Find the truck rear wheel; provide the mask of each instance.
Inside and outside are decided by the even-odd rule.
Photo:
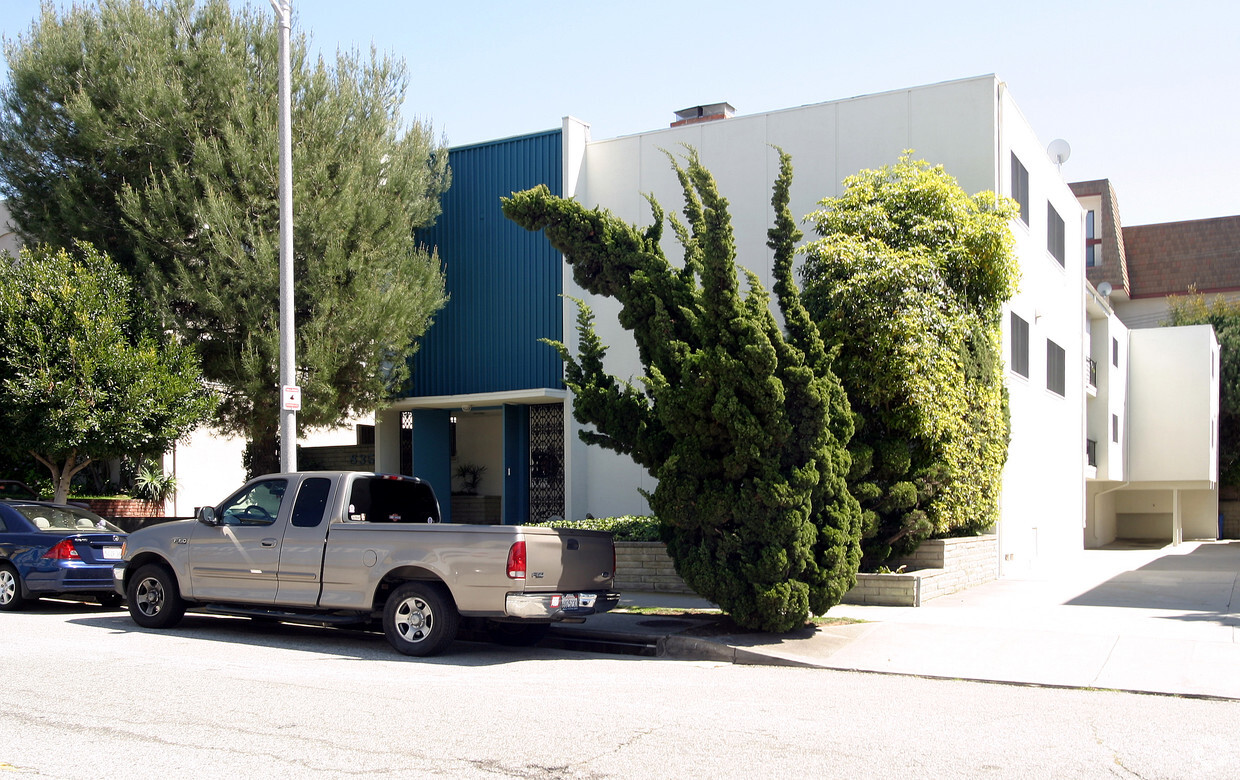
[[[129,614],[137,624],[146,628],[169,628],[175,626],[183,616],[187,605],[180,596],[174,575],[165,567],[155,564],[148,564],[140,568],[131,578],[126,589]]]
[[[400,653],[413,656],[431,656],[445,649],[456,637],[460,621],[460,616],[450,598],[437,585],[421,582],[406,582],[392,591],[385,604],[383,623],[385,635],[392,646]]]

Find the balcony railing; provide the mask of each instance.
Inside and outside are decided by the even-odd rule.
[[[1085,357],[1086,366],[1087,386],[1091,388],[1097,388],[1097,380],[1098,366],[1097,361],[1089,357]]]
[[[1088,438],[1086,441],[1085,453],[1086,452],[1087,465],[1091,467],[1097,467],[1097,441]]]

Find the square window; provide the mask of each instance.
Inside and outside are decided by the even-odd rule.
[[[1011,317],[1011,371],[1027,378],[1029,374],[1029,327],[1028,322],[1012,312]]]
[[[1061,266],[1065,265],[1066,254],[1065,247],[1065,225],[1063,220],[1052,205],[1048,201],[1047,206],[1047,249]]]
[[[1027,170],[1013,152],[1011,156],[1011,197],[1018,202],[1020,209],[1020,219],[1024,224],[1029,225],[1029,183]]]
[[[1066,355],[1064,349],[1048,339],[1047,344],[1047,389],[1061,396],[1065,396],[1065,387]]]

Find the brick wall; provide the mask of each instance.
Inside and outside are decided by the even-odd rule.
[[[162,504],[136,499],[85,499],[84,501],[92,512],[105,518],[157,517],[164,515],[164,508]]]

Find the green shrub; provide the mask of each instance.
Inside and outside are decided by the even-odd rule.
[[[607,347],[594,329],[592,309],[579,300],[576,355],[562,342],[552,342],[565,363],[565,383],[573,392],[573,413],[584,441],[626,455],[658,481],[646,498],[665,529],[668,554],[686,585],[727,612],[739,626],[778,633],[803,626],[810,614],[825,614],[855,582],[860,556],[861,508],[846,487],[849,459],[845,449],[853,428],[847,399],[818,331],[802,303],[792,270],[799,230],[789,208],[792,173],[790,157],[782,152],[771,201],[775,224],[767,233],[771,255],[760,250],[748,265],[760,268],[773,261],[771,277],[778,317],[759,275],[739,268],[728,203],[694,150],[686,147],[686,166],[668,154],[684,196],[683,220],[668,213],[650,196],[651,225],[642,228],[537,187],[503,200],[504,215],[529,230],[541,230],[572,267],[574,281],[588,293],[617,300],[619,325],[631,332],[643,368],[641,381],[627,381],[606,372]],[[664,254],[662,234],[669,225],[684,253],[676,264]]]
[[[527,524],[527,526],[606,531],[612,533],[615,541],[624,542],[656,542],[662,540],[660,526],[657,518],[650,516],[637,516],[630,515],[610,518],[591,518],[583,520],[554,520]]]

